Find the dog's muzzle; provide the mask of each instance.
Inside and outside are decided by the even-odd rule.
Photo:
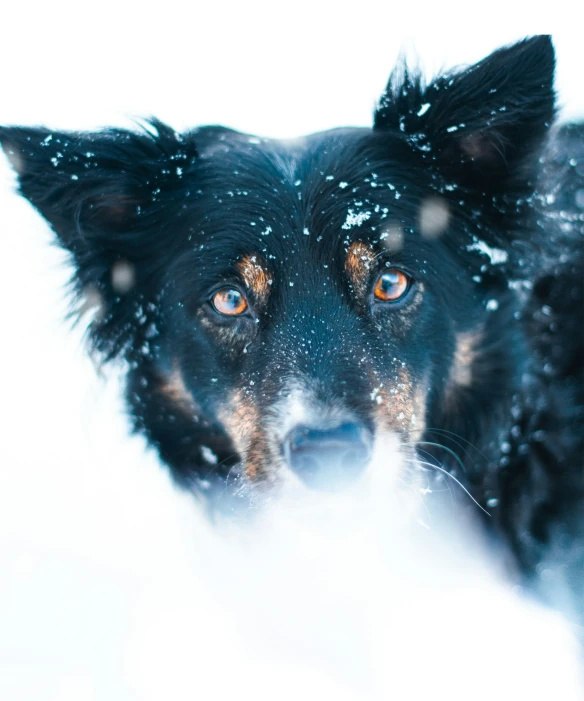
[[[345,423],[331,429],[319,430],[303,426],[298,426],[289,432],[283,444],[284,456],[291,470],[309,487],[319,489],[338,488],[349,484],[357,479],[363,472],[371,457],[372,441],[371,432],[362,425],[354,423]]]

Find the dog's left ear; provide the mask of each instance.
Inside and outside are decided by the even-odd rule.
[[[436,168],[450,181],[466,188],[492,194],[512,190],[517,194],[530,190],[531,164],[555,115],[553,82],[555,63],[554,49],[550,37],[542,34],[496,51],[485,59],[467,69],[441,76],[425,87],[419,75],[412,75],[404,64],[392,74],[375,116],[374,128],[379,131],[388,130],[405,138],[427,163]]]

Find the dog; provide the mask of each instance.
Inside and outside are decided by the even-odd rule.
[[[95,133],[65,133],[42,128],[0,127],[0,142],[17,174],[21,192],[48,221],[75,264],[73,284],[77,312],[94,311],[88,332],[89,348],[105,361],[123,360],[127,369],[127,403],[136,431],[145,435],[177,481],[211,507],[229,511],[259,503],[291,482],[315,490],[341,489],[363,480],[369,465],[395,449],[404,459],[383,465],[398,492],[436,480],[454,480],[489,534],[511,553],[521,581],[548,598],[562,589],[562,607],[582,620],[584,608],[583,356],[584,123],[555,128],[554,51],[549,36],[536,36],[500,49],[475,65],[440,75],[429,84],[403,63],[394,70],[374,114],[373,128],[341,128],[289,141],[258,138],[219,126],[205,126],[180,135],[154,118],[137,130],[110,129]]]

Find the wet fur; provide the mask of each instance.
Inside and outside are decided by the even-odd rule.
[[[498,51],[479,64],[440,77],[428,85],[401,65],[393,74],[374,117],[374,129],[338,129],[291,142],[258,139],[221,127],[204,127],[181,135],[154,119],[137,132],[112,129],[93,134],[61,133],[39,128],[0,128],[0,140],[19,177],[21,191],[48,220],[72,257],[76,272],[73,285],[80,308],[89,294],[100,301],[100,312],[89,328],[90,345],[106,360],[121,358],[127,362],[127,402],[136,429],[146,435],[178,482],[211,504],[233,507],[246,480],[271,485],[282,465],[273,426],[281,420],[277,409],[298,380],[316,413],[356,416],[375,432],[395,431],[405,444],[421,437],[421,458],[449,470],[491,515],[482,520],[491,534],[508,547],[523,578],[545,594],[553,577],[568,587],[563,607],[579,616],[584,599],[583,481],[583,221],[575,195],[584,185],[584,125],[570,125],[548,134],[554,118],[553,49],[547,37],[537,37]],[[390,310],[371,306],[372,277],[386,262],[411,271],[418,284],[406,303]],[[244,285],[258,317],[227,322],[211,316],[206,300],[219,283]],[[431,197],[445,204],[449,218],[442,231],[423,236],[420,212]],[[119,262],[131,264],[135,279],[127,291],[116,287],[111,271]],[[383,243],[383,235],[398,229],[405,242],[398,251]],[[492,265],[484,250],[499,250],[500,261]]]

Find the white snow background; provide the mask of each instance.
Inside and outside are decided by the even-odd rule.
[[[217,536],[205,522],[191,499],[177,491],[140,438],[129,438],[117,380],[101,381],[82,347],[82,329],[71,330],[63,319],[67,306],[63,289],[70,273],[44,222],[25,201],[15,196],[13,177],[4,158],[0,162],[0,256],[2,408],[0,452],[0,700],[5,701],[179,701],[186,699],[450,699],[582,699],[576,651],[568,629],[557,617],[525,601],[505,586],[477,543],[420,544],[401,533],[386,504],[345,501],[267,514],[254,533]],[[45,124],[55,128],[86,129],[112,124],[128,126],[132,117],[156,115],[178,129],[216,122],[261,135],[288,137],[339,125],[366,125],[400,49],[415,50],[427,72],[479,59],[500,45],[539,31],[552,31],[557,47],[559,96],[565,118],[584,115],[582,12],[575,3],[393,3],[389,2],[186,3],[54,2],[3,5],[0,38],[0,124]]]

